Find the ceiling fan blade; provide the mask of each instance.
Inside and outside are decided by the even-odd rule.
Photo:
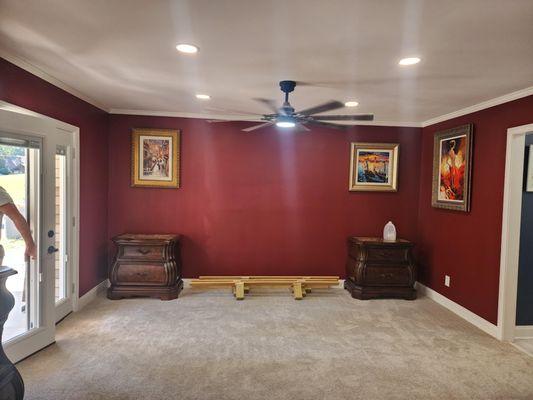
[[[254,130],[262,128],[273,124],[273,122],[269,121],[258,125],[254,125],[254,126],[242,129],[242,131],[249,132],[254,131]]]
[[[267,106],[273,113],[278,114],[279,110],[277,106],[275,101],[270,99],[262,98],[255,98],[254,100],[259,102]]]
[[[297,112],[297,114],[304,115],[309,115],[321,113],[341,108],[343,108],[345,104],[338,101],[331,101],[326,103]]]
[[[373,114],[361,114],[359,115],[332,115],[316,116],[312,117],[317,120],[326,121],[371,121],[375,118]]]
[[[298,123],[296,126],[296,130],[299,131],[309,131],[311,130],[302,123]]]
[[[347,125],[342,125],[325,122],[323,122],[315,120],[308,120],[307,119],[306,124],[311,125],[323,127],[336,129],[339,130],[346,130],[351,126]]]

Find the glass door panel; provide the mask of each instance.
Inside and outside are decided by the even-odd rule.
[[[7,280],[7,289],[15,296],[15,305],[5,324],[2,341],[6,342],[39,327],[40,310],[39,281],[39,265],[38,260],[28,260],[25,256],[25,243],[12,220],[4,215],[1,228],[0,243],[4,246],[5,255],[2,265],[8,266],[14,269],[19,273]],[[35,240],[38,244],[39,203],[40,149],[29,147],[23,140],[20,145],[8,144],[10,140],[3,140],[0,145],[0,185],[10,194],[16,207],[29,223]]]
[[[48,235],[53,241],[53,245],[49,244],[48,249],[49,254],[53,254],[54,260],[55,282],[55,321],[58,322],[70,313],[73,309],[73,303],[72,299],[74,290],[73,279],[70,257],[73,226],[67,222],[72,220],[71,211],[71,185],[69,185],[71,162],[69,162],[72,145],[72,139],[70,135],[57,133],[55,136],[54,183],[55,196],[54,205],[54,224],[53,231],[49,231]]]
[[[67,283],[69,282],[68,269],[66,264],[67,258],[66,212],[67,214],[66,203],[66,149],[63,147],[58,147],[55,157],[55,237],[55,299],[56,305],[61,301],[68,297]]]

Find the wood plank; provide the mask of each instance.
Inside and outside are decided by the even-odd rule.
[[[338,280],[340,276],[305,276],[300,276],[200,276],[196,279],[204,280],[205,279],[211,280],[216,279],[220,279],[224,280],[229,279],[306,279],[310,280],[319,279],[319,280],[326,279],[333,279]]]
[[[294,298],[298,300],[302,299],[315,288],[328,288],[339,285],[339,277],[327,276],[320,277],[318,276],[311,277],[289,276],[202,276],[200,278],[191,280],[190,285],[197,288],[231,288],[234,295],[237,300],[242,300],[252,287],[256,287],[260,286],[267,287],[287,287],[292,291]]]
[[[303,297],[303,293],[302,282],[300,281],[293,283],[293,291],[294,299],[299,300],[301,300]]]
[[[251,286],[284,286],[289,287],[298,280],[248,280],[250,281],[245,280],[241,281],[246,284],[246,288],[249,290]],[[197,281],[195,282],[191,281],[190,284],[193,287],[225,287],[232,286],[238,281]],[[314,281],[316,282],[301,280],[302,284],[307,288],[311,289],[314,288],[325,288],[338,285],[338,281]]]
[[[235,296],[237,300],[243,300],[244,298],[244,282],[240,281],[239,282],[235,282]]]

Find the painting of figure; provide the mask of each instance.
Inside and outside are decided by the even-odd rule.
[[[466,160],[465,154],[466,148],[466,135],[441,140],[440,149],[440,168],[439,175],[440,179],[438,196],[439,200],[460,201],[464,201],[464,192]]]
[[[171,177],[169,166],[169,160],[171,163],[171,155],[169,151],[172,146],[172,138],[159,137],[153,138],[141,135],[143,168],[142,175],[143,178],[150,178],[160,180],[169,180]]]
[[[349,191],[397,191],[397,171],[399,144],[379,143],[351,143],[351,150],[350,175]]]
[[[469,202],[470,196],[470,174],[472,130],[472,125],[465,125],[460,127],[441,132],[435,133],[434,146],[434,160],[432,204],[434,207],[450,209],[462,211],[468,211],[470,206]]]
[[[180,147],[180,132],[176,130],[150,129],[134,129],[132,133],[132,186],[137,187],[142,186],[147,187],[178,188],[180,182],[179,169]]]

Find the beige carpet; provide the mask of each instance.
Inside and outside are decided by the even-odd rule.
[[[196,292],[186,288],[179,300],[169,302],[147,299],[112,301],[101,298],[82,311],[69,317],[58,326],[57,343],[18,365],[27,387],[27,399],[200,399],[307,399],[388,399],[533,399],[533,359],[509,344],[500,343],[428,299],[414,301],[390,300],[356,301],[340,288],[324,294],[314,293],[301,301],[292,300],[288,292],[257,292],[238,303],[226,292]]]
[[[533,338],[528,338],[530,339],[515,339],[513,343],[519,349],[533,357]]]

